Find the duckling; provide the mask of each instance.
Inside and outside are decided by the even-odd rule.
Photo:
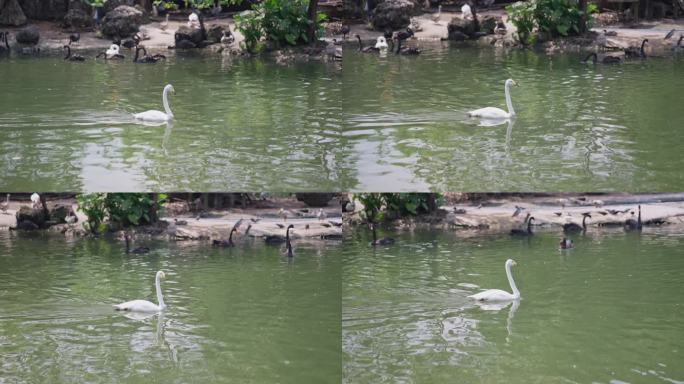
[[[64,45],[63,48],[66,49],[66,55],[63,60],[77,62],[81,62],[85,61],[85,57],[76,54],[72,55],[71,50],[69,45]]]
[[[222,36],[220,40],[221,44],[225,46],[229,46],[233,43],[235,39],[232,33],[229,28],[222,32]]]
[[[574,248],[574,244],[572,240],[567,238],[563,237],[559,243],[560,250],[561,249],[569,249]]]

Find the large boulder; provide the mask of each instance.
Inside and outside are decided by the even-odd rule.
[[[375,7],[372,14],[371,21],[373,26],[376,30],[397,29],[402,29],[410,25],[410,18],[419,8],[412,0],[386,0]]]
[[[17,0],[6,0],[4,1],[0,1],[0,25],[15,26],[19,26],[27,24],[27,19],[22,9]]]
[[[16,214],[17,228],[27,230],[32,229],[47,228],[48,224],[47,223],[49,219],[42,208],[36,208],[36,209],[26,206],[22,206]]]
[[[93,23],[92,12],[92,8],[88,6],[79,0],[71,0],[69,6],[69,10],[65,16],[63,20],[63,26],[66,28],[76,29],[81,28],[86,28],[91,27]]]
[[[207,40],[213,43],[218,43],[220,42],[223,35],[224,29],[222,26],[218,25],[210,25],[207,29]]]
[[[175,41],[177,46],[183,40],[189,41],[196,45],[203,43],[203,38],[201,29],[191,28],[186,25],[180,25],[177,30],[175,36]]]
[[[476,23],[472,20],[468,19],[463,19],[459,17],[454,17],[449,23],[447,27],[448,31],[448,40],[454,40],[459,41],[469,39],[474,37],[478,31]]]
[[[35,45],[39,42],[40,38],[40,34],[39,30],[36,26],[33,25],[25,27],[17,32],[15,38],[18,43],[26,45]]]
[[[69,8],[70,0],[18,0],[27,18],[34,20],[57,20],[61,19],[66,15]]]
[[[132,6],[134,5],[134,1],[130,0],[107,0],[104,4],[102,8],[102,13],[101,13],[103,16],[112,11],[118,7],[122,5]]]
[[[121,5],[106,14],[101,23],[101,31],[104,36],[111,37],[128,37],[138,32],[140,26],[143,20],[143,14],[137,9],[131,6]]]

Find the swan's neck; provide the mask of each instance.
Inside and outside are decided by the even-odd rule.
[[[516,299],[520,297],[520,293],[516,285],[512,276],[511,269],[510,270],[511,267],[508,263],[505,268],[510,287],[512,291],[513,295]]]
[[[65,57],[64,58],[65,60],[69,58],[71,55],[71,51],[69,46],[66,46],[66,48],[67,52]]]
[[[645,54],[644,48],[646,41],[647,40],[643,40],[641,44],[640,51],[641,55],[644,56]]]
[[[228,240],[231,245],[233,244],[232,238],[233,234],[236,230],[237,229],[233,228],[230,233],[229,236],[229,240]]]
[[[168,88],[165,88],[163,92],[163,105],[165,112],[169,117],[173,117],[173,114],[171,110],[170,109],[168,102]]]
[[[130,251],[130,241],[128,237],[125,237],[125,253],[129,253]]]
[[[377,241],[376,227],[373,224],[372,229],[372,235],[373,243],[376,243]]]
[[[362,51],[363,49],[362,40],[361,42],[361,37],[359,36],[357,36],[359,47],[359,51]]]
[[[155,279],[156,291],[157,296],[158,304],[161,309],[164,309],[166,306],[164,302],[160,284],[160,277],[158,274]]]
[[[137,62],[139,58],[139,53],[141,49],[142,48],[137,47],[136,49],[135,56],[133,60],[135,62]]]
[[[584,216],[582,222],[582,224],[583,230],[587,231],[586,230],[586,222],[587,216]]]
[[[514,116],[515,112],[512,103],[510,93],[510,83],[505,84],[505,95],[508,112],[510,116]]]
[[[640,230],[642,228],[641,211],[640,207],[639,205],[638,210],[637,226]]]

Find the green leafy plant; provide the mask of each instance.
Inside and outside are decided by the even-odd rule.
[[[361,193],[354,196],[355,200],[359,201],[364,207],[364,214],[367,220],[375,222],[388,218],[397,218],[433,212],[432,211],[441,203],[442,196],[438,194],[422,193]]]
[[[527,2],[521,1],[507,6],[506,10],[517,31],[515,36],[518,41],[524,45],[533,44],[535,40],[533,34],[535,26],[534,13],[535,5],[535,1],[529,1]]]
[[[87,215],[88,219],[83,225],[88,230],[93,233],[99,233],[105,230],[105,220],[108,220],[111,226],[120,227],[138,226],[139,225],[150,224],[156,221],[162,208],[162,203],[166,200],[166,195],[162,194],[158,194],[155,199],[151,194],[139,193],[94,193],[78,195],[77,200],[80,209]]]
[[[515,26],[517,30],[517,34],[516,38],[523,44],[532,44],[536,41],[533,32],[536,30],[545,35],[551,38],[561,36],[575,35],[580,33],[580,25],[582,14],[576,1],[574,0],[531,0],[524,2],[518,2],[506,7],[506,9],[512,22]],[[587,15],[590,15],[598,10],[596,4],[588,4],[587,9]],[[591,18],[587,18],[589,23]]]
[[[260,41],[263,37],[262,16],[258,11],[254,10],[250,11],[246,11],[234,16],[234,20],[237,28],[240,31],[244,38],[242,45],[244,49],[251,53],[258,53],[262,48]]]
[[[244,48],[251,53],[256,53],[261,49],[260,40],[264,38],[280,46],[305,44],[309,42],[307,32],[312,22],[308,17],[308,0],[265,0],[260,3],[254,4],[251,11],[247,11],[235,16],[236,27],[245,37]],[[314,28],[317,32],[317,38],[323,35],[322,23],[327,18],[325,14],[318,12],[314,21]]]

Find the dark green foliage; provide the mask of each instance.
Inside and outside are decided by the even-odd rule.
[[[236,27],[245,37],[245,49],[252,53],[257,53],[260,49],[259,41],[262,37],[281,46],[293,46],[308,43],[307,31],[312,22],[308,17],[308,0],[266,0],[252,6],[252,11],[244,12],[235,17]],[[319,12],[313,22],[319,37],[323,32],[321,22],[325,20],[326,16]]]
[[[518,40],[525,45],[534,43],[535,39],[532,32],[536,29],[544,36],[551,38],[562,36],[576,35],[580,33],[580,22],[582,14],[576,1],[572,0],[532,0],[525,2],[518,2],[508,6],[506,8],[512,22],[516,27]],[[587,14],[589,15],[595,12],[597,8],[595,4],[590,4],[587,8]]]
[[[105,230],[105,220],[108,219],[110,225],[120,228],[154,223],[157,220],[159,211],[162,209],[162,204],[167,196],[163,194],[157,194],[155,199],[154,194],[138,193],[94,193],[78,195],[77,200],[79,207],[88,217],[88,221],[83,224],[86,229],[94,233],[99,233]]]
[[[414,216],[419,214],[430,213],[440,204],[441,195],[429,193],[360,193],[353,197],[364,205],[364,213],[368,221],[380,221],[388,217],[395,218],[410,216]]]

